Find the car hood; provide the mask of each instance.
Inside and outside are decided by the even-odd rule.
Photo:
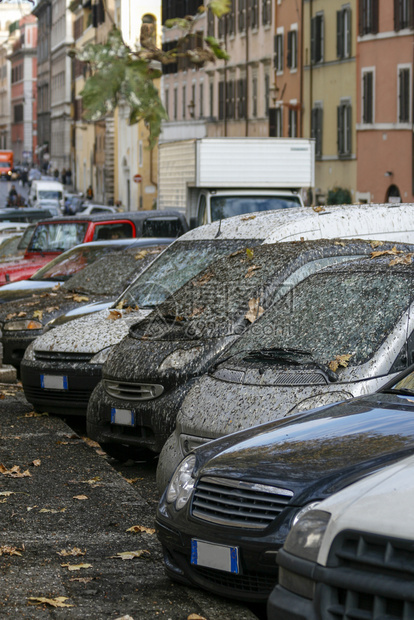
[[[40,291],[50,290],[61,282],[48,280],[35,281],[37,280],[26,279],[28,280],[23,280],[6,284],[0,288],[0,304],[6,303],[12,301],[29,297],[33,294]]]
[[[103,377],[110,379],[120,379],[131,382],[150,381],[161,383],[165,386],[174,387],[206,371],[209,365],[234,338],[233,336],[200,340],[145,340],[127,336],[114,349],[110,357],[103,367]],[[125,358],[129,363],[125,365]]]
[[[343,480],[354,476],[361,477],[363,471],[371,471],[388,460],[395,460],[414,451],[414,407],[406,397],[384,394],[375,394],[370,397],[360,398],[293,417],[285,421],[272,423],[244,431],[200,447],[197,452],[201,468],[197,476],[210,476],[227,477],[264,483],[291,489],[297,497],[301,491],[315,487],[319,497],[333,493],[344,485]]]
[[[61,315],[55,319],[50,327],[54,328],[64,324],[75,319],[88,315],[99,312],[106,309],[111,307],[115,300],[105,301],[100,300],[92,303],[79,306],[66,311]]]
[[[149,310],[140,310],[129,312],[109,308],[98,313],[91,314],[77,319],[47,332],[36,339],[34,347],[36,351],[96,353],[107,347],[117,344],[128,332],[130,326],[144,318],[149,314]]]

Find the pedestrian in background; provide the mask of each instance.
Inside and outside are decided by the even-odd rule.
[[[93,189],[91,185],[90,184],[86,191],[86,197],[88,200],[92,200],[94,198],[94,194]]]

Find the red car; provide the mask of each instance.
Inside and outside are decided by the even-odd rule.
[[[175,238],[188,231],[188,225],[183,215],[176,211],[168,210],[160,212],[148,211],[107,214],[53,218],[38,222],[24,256],[0,266],[0,286],[10,282],[27,279],[41,267],[59,254],[81,243],[93,241],[139,237],[154,237]]]

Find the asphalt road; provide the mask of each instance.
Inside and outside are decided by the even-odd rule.
[[[85,620],[102,618],[132,620],[163,618],[173,620],[255,620],[258,616],[244,606],[171,582],[164,574],[161,548],[153,532],[156,495],[154,478],[156,461],[141,463],[114,464],[98,447],[82,437],[82,427],[78,425],[75,430],[59,417],[34,414],[18,385],[0,384],[0,496],[2,523],[0,538],[0,618],[33,619],[55,618]]]

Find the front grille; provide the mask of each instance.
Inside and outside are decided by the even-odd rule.
[[[90,353],[70,352],[39,351],[35,351],[34,356],[36,361],[46,362],[67,363],[88,363],[94,354]]]
[[[192,504],[192,515],[202,520],[222,525],[260,530],[265,529],[285,508],[293,496],[292,491],[271,486],[222,478],[204,477],[197,483]]]
[[[375,620],[379,619],[396,620],[407,620],[414,617],[414,590],[413,586],[414,570],[414,547],[413,542],[376,535],[347,531],[338,535],[333,542],[329,556],[327,575],[335,577],[329,582],[336,585],[321,584],[321,617],[327,620]]]
[[[327,382],[324,376],[321,372],[281,372],[274,375],[270,380],[270,384],[277,386],[286,386],[309,385],[326,385]]]
[[[83,389],[85,390],[78,389],[62,390],[57,390],[49,389],[47,390],[30,386],[25,386],[24,390],[26,398],[30,402],[36,402],[40,400],[43,402],[52,401],[58,401],[74,403],[81,403],[85,405],[88,403],[92,390]]]
[[[198,566],[191,566],[191,569],[194,570],[195,574],[206,580],[210,583],[229,589],[240,592],[253,593],[260,595],[266,598],[275,586],[277,581],[277,572],[273,575],[246,571],[242,574],[234,574]]]
[[[133,401],[141,401],[155,399],[163,393],[164,387],[158,384],[145,384],[121,382],[106,380],[105,379],[104,384],[106,392],[111,396],[122,400]]]

